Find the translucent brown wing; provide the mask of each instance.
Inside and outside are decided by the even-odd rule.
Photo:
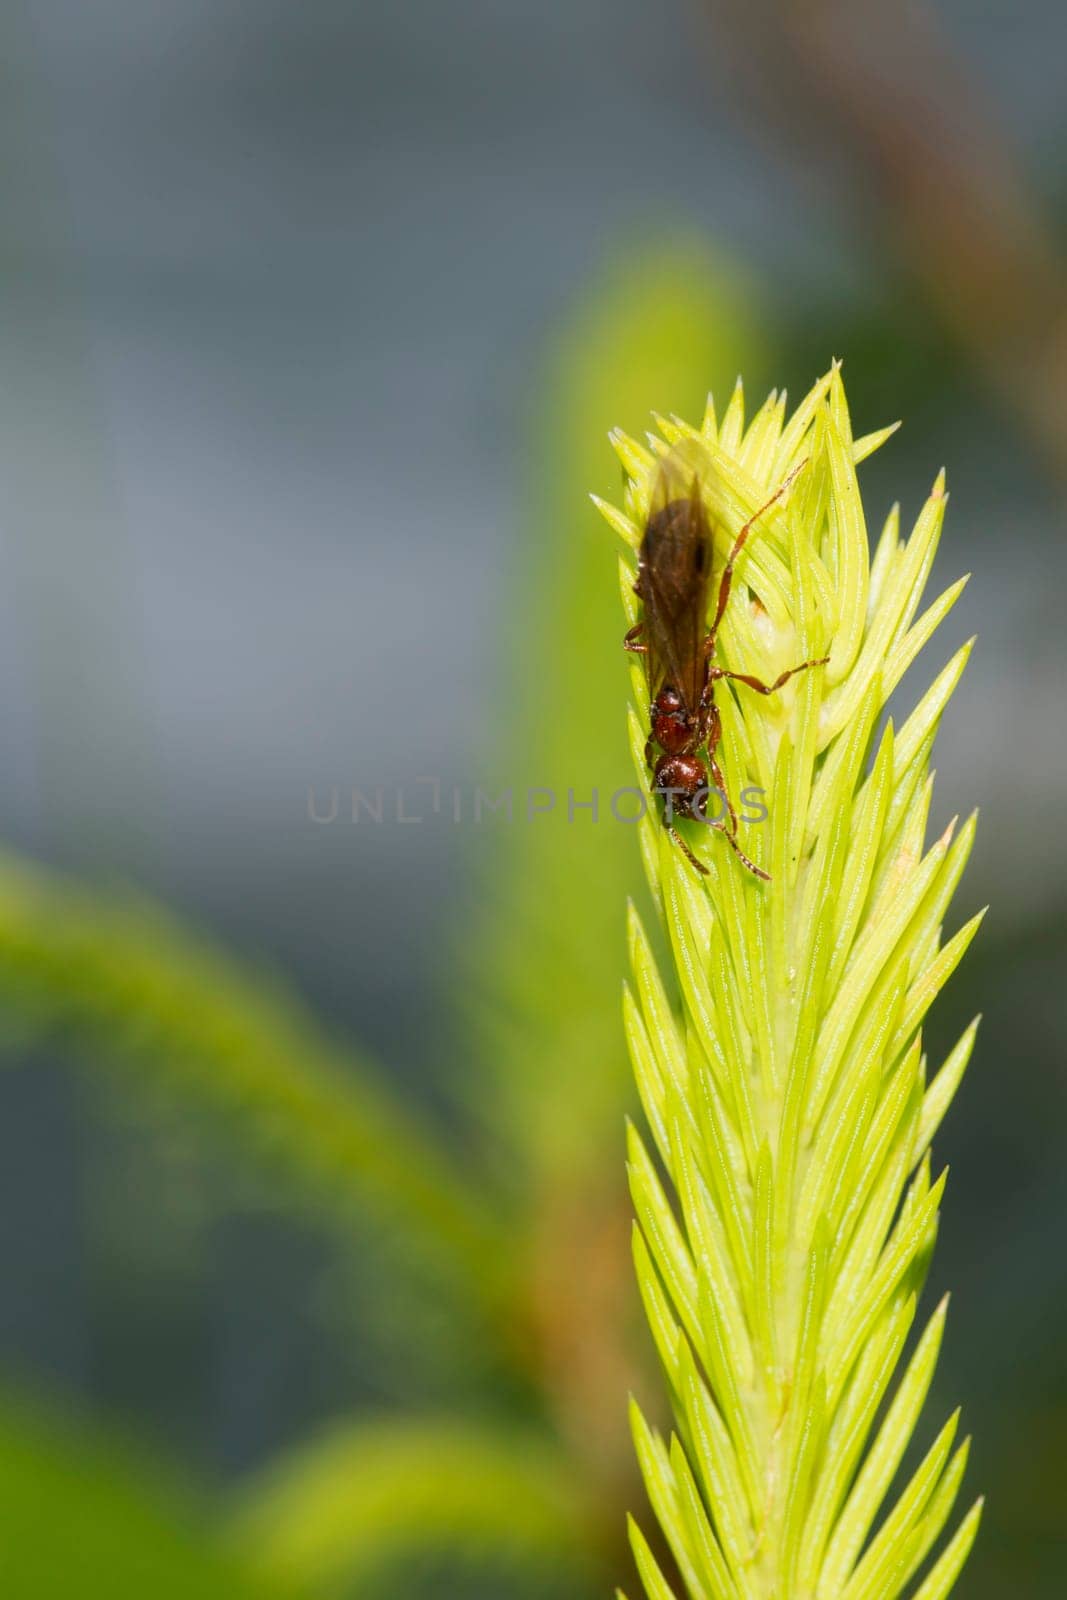
[[[693,449],[677,448],[661,460],[650,500],[649,515],[640,549],[636,591],[644,605],[644,641],[648,648],[646,659],[651,700],[667,685],[679,692],[688,711],[696,711],[704,685],[704,641],[707,629],[708,591],[712,576],[713,538],[701,491],[702,474],[709,468]]]

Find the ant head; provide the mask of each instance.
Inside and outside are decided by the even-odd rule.
[[[696,755],[667,753],[660,757],[654,771],[654,791],[669,792],[674,796],[675,809],[679,815],[690,815],[690,801],[708,786],[708,776],[704,765]]]

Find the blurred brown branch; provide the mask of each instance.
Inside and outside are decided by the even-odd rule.
[[[858,193],[862,206],[886,232],[888,242],[986,382],[1017,415],[1031,438],[1062,475],[1067,475],[1067,276],[1062,258],[989,97],[972,81],[924,5],[850,0],[704,0],[735,49],[735,65],[759,101],[759,110],[795,142],[798,135]]]

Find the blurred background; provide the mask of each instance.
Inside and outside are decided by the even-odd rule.
[[[617,1018],[625,894],[640,877],[634,839],[620,827],[455,823],[427,786],[625,782],[614,547],[584,497],[618,490],[607,428],[643,429],[653,408],[698,419],[709,386],[724,401],[740,371],[753,408],[775,384],[797,398],[839,356],[858,432],[905,420],[863,473],[871,524],[899,497],[907,526],[943,462],[953,497],[932,590],[972,570],[967,595],[904,687],[912,700],[971,632],[980,642],[940,738],[935,823],[980,804],[983,822],[956,914],[994,908],[927,1034],[934,1061],[982,1009],[977,1056],[939,1147],[953,1169],[931,1289],[955,1296],[936,1400],[962,1404],[988,1517],[961,1596],[1059,1597],[1067,1581],[1066,1015],[1059,986],[1067,950],[1067,739],[1064,734],[1067,444],[1067,21],[1052,1],[942,0],[892,7],[832,0],[614,0],[285,5],[279,0],[11,0],[0,20],[0,822],[0,978],[6,1069],[0,1077],[0,1571],[12,1596],[177,1594],[594,1595],[628,1573],[621,1512],[636,1502],[621,1396],[645,1352],[630,1287],[621,1163],[628,1076]],[[347,821],[350,794],[404,786],[420,825]]]

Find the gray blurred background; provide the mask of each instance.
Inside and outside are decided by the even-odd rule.
[[[903,432],[864,470],[873,517],[899,495],[907,522],[943,461],[953,497],[935,580],[975,574],[929,669],[973,631],[980,645],[939,742],[937,820],[980,804],[983,818],[959,913],[991,901],[994,912],[934,1027],[933,1055],[980,1005],[985,1031],[943,1148],[954,1169],[935,1274],[956,1296],[940,1389],[964,1400],[977,1440],[971,1482],[1014,1484],[1022,1510],[992,1506],[986,1542],[1026,1596],[1062,1593],[1063,1438],[1067,1401],[1062,967],[1067,941],[1065,673],[1067,342],[1063,273],[1067,26],[1060,5],[956,0],[882,18],[861,4],[835,32],[832,7],[644,0],[373,5],[271,0],[11,0],[0,26],[0,825],[9,844],[103,881],[134,881],[293,981],[329,1021],[360,1039],[413,1094],[449,1065],[439,991],[458,904],[470,902],[482,846],[443,827],[317,828],[307,820],[307,788],[480,775],[506,722],[495,664],[524,615],[515,580],[545,345],[621,254],[691,238],[740,289],[763,329],[764,369],[745,375],[751,394],[784,380],[795,397],[840,354],[859,430],[904,417]],[[221,1225],[206,1248],[180,1219],[190,1198],[145,1169],[80,1083],[47,1060],[0,1077],[0,1354],[12,1368],[117,1410],[207,1474],[234,1472],[373,1385],[356,1346],[339,1350],[300,1309],[322,1292],[323,1264],[307,1237]],[[91,1242],[82,1221],[87,1197],[111,1162],[110,1222]],[[958,225],[940,204],[939,171],[956,161]]]

